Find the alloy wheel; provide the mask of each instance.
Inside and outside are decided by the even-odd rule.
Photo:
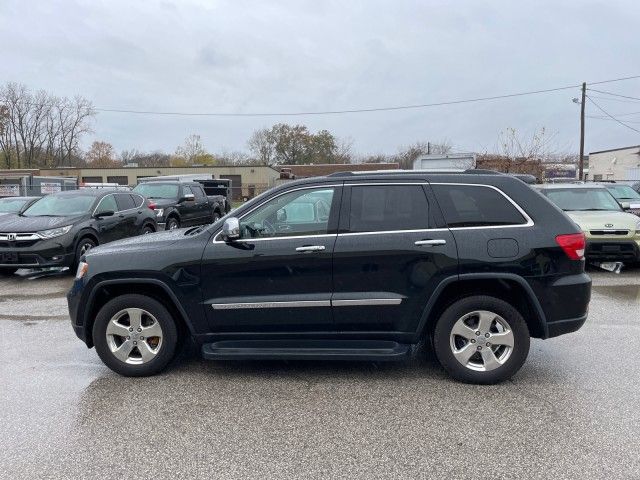
[[[156,357],[162,346],[163,334],[161,326],[155,317],[147,311],[139,308],[128,308],[118,312],[110,319],[106,329],[106,336],[107,344],[113,356],[125,363],[138,365],[148,363]]]
[[[92,248],[93,248],[93,244],[88,242],[87,242],[82,244],[80,249],[80,253],[81,257],[83,255]]]
[[[490,311],[480,310],[468,313],[458,319],[451,330],[450,337],[450,346],[453,354],[457,361],[467,368],[476,371],[489,371],[497,369],[507,362],[514,350],[514,335],[508,322],[502,316]]]

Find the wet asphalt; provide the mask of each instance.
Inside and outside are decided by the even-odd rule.
[[[70,276],[0,277],[0,479],[78,478],[432,478],[640,478],[640,270],[619,273],[592,272],[594,284],[589,321],[579,332],[545,341],[534,340],[525,366],[512,380],[495,387],[470,386],[454,382],[421,350],[404,363],[258,362],[203,362],[193,353],[184,353],[164,375],[142,379],[121,378],[103,366],[96,354],[76,339],[70,327],[64,296],[71,283]]]

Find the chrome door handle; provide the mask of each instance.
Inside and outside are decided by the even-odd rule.
[[[315,246],[307,246],[297,247],[296,250],[298,252],[316,252],[325,250],[325,246],[317,245],[313,245]]]
[[[436,239],[432,240],[424,240],[416,241],[415,244],[417,246],[429,246],[444,245],[446,244],[446,240],[442,239]]]

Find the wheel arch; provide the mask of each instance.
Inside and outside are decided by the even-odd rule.
[[[156,300],[165,306],[176,320],[179,336],[188,333],[194,335],[193,327],[189,321],[187,315],[173,291],[164,282],[154,279],[113,279],[99,282],[95,285],[88,298],[83,313],[85,342],[90,349],[93,345],[92,331],[97,313],[107,302],[116,297],[134,292],[141,295],[145,295]]]
[[[520,312],[528,326],[531,336],[537,338],[548,338],[548,328],[544,312],[530,285],[519,275],[504,273],[481,273],[479,274],[464,274],[447,278],[440,283],[427,303],[422,315],[416,332],[419,339],[432,332],[438,319],[443,311],[455,301],[465,297],[476,295],[487,295],[502,299],[513,305]]]
[[[74,251],[78,245],[81,240],[85,238],[90,238],[98,245],[100,244],[98,232],[91,228],[85,228],[80,230],[76,236],[76,240],[74,244]]]

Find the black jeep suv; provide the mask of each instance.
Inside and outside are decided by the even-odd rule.
[[[113,370],[123,375],[140,376],[161,372],[173,358],[180,340],[192,336],[206,359],[309,359],[394,360],[403,358],[422,340],[433,349],[444,368],[454,377],[465,382],[494,383],[516,374],[528,355],[530,337],[548,338],[578,330],[586,320],[591,282],[584,270],[584,235],[565,214],[522,181],[506,175],[478,170],[459,173],[399,172],[359,174],[345,173],[287,183],[258,196],[211,226],[155,234],[142,243],[136,240],[122,241],[94,249],[82,259],[68,300],[73,329],[88,347],[95,346],[100,358]]]
[[[154,212],[147,207],[143,197],[135,193],[101,189],[82,189],[48,195],[37,200],[20,213],[0,216],[0,273],[9,274],[15,272],[18,268],[75,267],[84,253],[91,248],[104,243],[137,235],[154,232],[157,228]]]

